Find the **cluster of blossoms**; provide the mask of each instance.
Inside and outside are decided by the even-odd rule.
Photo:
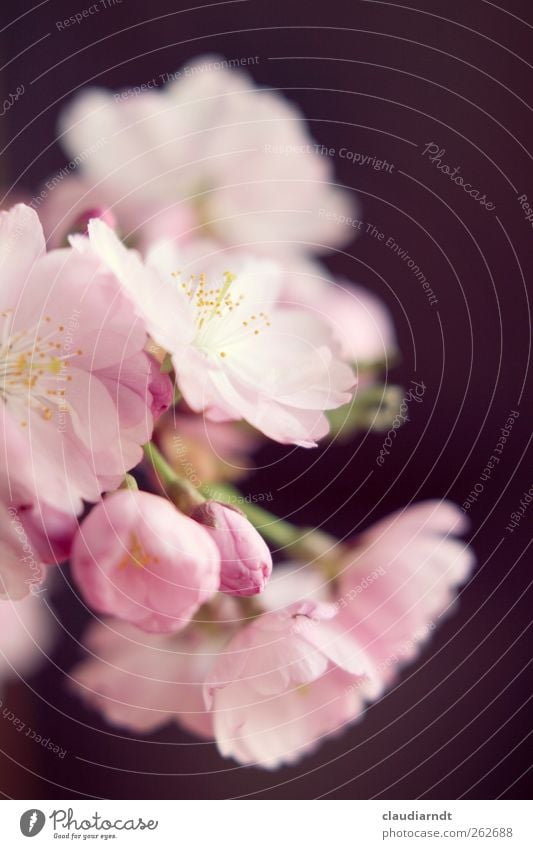
[[[472,569],[472,554],[458,539],[466,521],[452,504],[434,501],[410,506],[343,544],[321,532],[296,528],[240,497],[230,482],[252,467],[251,453],[265,439],[309,449],[328,436],[336,420],[351,432],[369,415],[364,396],[375,386],[380,366],[394,350],[394,333],[387,313],[372,295],[344,281],[334,281],[316,255],[347,242],[347,229],[319,211],[330,208],[354,215],[354,199],[334,183],[330,164],[310,141],[301,114],[276,93],[257,88],[244,73],[217,68],[179,79],[160,90],[120,99],[100,89],[80,94],[62,116],[60,137],[68,154],[82,163],[79,173],[61,180],[38,210],[22,203],[0,213],[1,322],[0,371],[2,445],[0,479],[0,680],[23,672],[49,645],[40,590],[54,566],[69,559],[74,584],[95,619],[85,637],[86,656],[68,676],[75,693],[115,725],[144,733],[175,720],[200,737],[216,740],[220,752],[242,763],[274,768],[294,762],[324,738],[360,718],[366,705],[392,683],[399,659],[411,660]],[[290,560],[274,567],[267,540]]]

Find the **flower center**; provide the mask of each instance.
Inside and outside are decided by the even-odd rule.
[[[64,384],[73,379],[68,373],[69,359],[83,352],[64,353],[62,342],[57,341],[58,335],[64,331],[64,325],[59,325],[51,332],[46,335],[40,335],[40,324],[28,330],[11,333],[12,310],[5,310],[0,316],[5,321],[0,346],[0,398],[6,405],[18,407],[18,413],[22,404],[24,410],[38,414],[47,421],[52,419],[54,407],[67,412],[69,408],[65,396]],[[23,418],[19,421],[22,427],[27,426],[27,420]],[[47,315],[43,321],[51,324],[51,318]]]
[[[134,531],[130,534],[127,551],[118,563],[118,569],[122,570],[130,566],[138,568],[144,568],[151,562],[156,563],[160,562],[158,558],[147,553],[142,543],[137,534]]]
[[[206,273],[190,274],[187,280],[181,280],[182,272],[177,270],[172,276],[179,279],[181,288],[193,307],[196,332],[195,345],[207,351],[216,353],[223,358],[227,356],[227,348],[249,336],[258,336],[262,327],[270,327],[268,315],[262,311],[255,314],[243,315],[243,303],[247,299],[244,293],[236,291],[233,285],[238,277],[229,271],[223,272],[221,284],[209,282]]]

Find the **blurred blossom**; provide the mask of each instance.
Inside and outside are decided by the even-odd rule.
[[[396,341],[392,318],[380,299],[363,288],[344,280],[336,282],[327,268],[316,261],[301,257],[284,259],[283,268],[285,273],[281,296],[282,305],[309,309],[329,324],[340,348],[340,355],[347,362],[355,365],[359,382],[364,382],[366,370],[370,367],[380,367],[396,354]]]
[[[99,712],[113,725],[139,733],[149,733],[175,719],[190,732],[202,737],[213,738],[211,712],[205,708],[202,690],[204,681],[231,631],[202,628],[188,629],[182,634],[145,634],[127,623],[114,620],[91,624],[84,641],[88,657],[71,672],[71,688],[86,704]]]
[[[309,134],[303,112],[279,93],[258,87],[244,71],[210,67],[213,57],[203,56],[164,88],[130,96],[92,87],[79,94],[60,116],[59,137],[71,161],[79,162],[80,177],[67,175],[48,193],[42,207],[48,235],[60,240],[80,213],[94,205],[112,209],[123,232],[144,249],[163,234],[186,240],[208,231],[225,244],[246,244],[259,246],[271,253],[317,253],[346,244],[355,232],[343,223],[357,212],[352,195],[335,185],[331,159],[319,153]]]
[[[312,302],[312,306],[327,318],[341,347],[343,358],[355,364],[362,370],[370,366],[385,363],[395,351],[395,336],[391,317],[379,299],[362,288],[344,281],[322,288],[322,297],[317,293]]]
[[[104,184],[92,185],[85,179],[73,175],[65,177],[52,191],[46,191],[43,201],[37,206],[45,231],[48,247],[55,248],[63,246],[69,235],[78,231],[81,222],[88,221],[88,211],[104,207],[107,212],[116,222],[116,228],[129,244],[146,251],[153,243],[165,237],[172,238],[181,235],[183,240],[195,223],[195,215],[193,207],[185,207],[182,203],[166,210],[157,199],[137,201],[130,194],[113,196],[113,192],[105,189]],[[135,179],[133,170],[131,179]]]
[[[91,249],[87,239],[79,236],[74,239],[75,247],[45,253],[43,233],[36,212],[22,204],[0,214],[0,264],[3,279],[1,377],[0,425],[4,450],[0,457],[0,473],[13,489],[25,493],[25,501],[69,513],[80,512],[84,500],[95,501],[101,492],[118,487],[125,473],[142,459],[142,446],[152,434],[154,398],[151,387],[157,385],[157,399],[162,397],[161,377],[154,375],[152,362],[143,349],[147,340],[146,327],[135,315],[116,278]],[[162,411],[159,401],[155,413]]]
[[[440,619],[453,608],[458,587],[466,581],[472,572],[474,559],[471,549],[455,537],[465,532],[468,524],[458,508],[449,502],[427,501],[406,508],[380,521],[355,539],[340,564],[336,602],[343,627],[368,653],[387,681],[392,677],[393,670],[400,662],[414,659]]]
[[[54,620],[43,599],[37,595],[30,595],[24,600],[15,602],[7,600],[0,601],[0,687],[7,680],[26,676],[32,673],[36,667],[46,660],[53,641],[55,630]]]
[[[239,631],[220,655],[206,683],[206,705],[212,709],[215,734],[219,750],[223,756],[232,757],[240,763],[257,765],[270,769],[293,763],[314,749],[326,736],[337,733],[342,727],[360,716],[365,699],[378,696],[380,683],[373,679],[372,662],[349,637],[343,635],[332,620],[335,612],[331,605],[304,602],[295,604],[277,613],[264,614]]]
[[[227,256],[206,257],[203,271],[192,271],[185,256],[167,241],[151,253],[146,267],[132,251],[127,251],[104,221],[96,219],[89,223],[90,243],[106,264],[111,266],[143,318],[154,341],[171,354],[178,386],[190,408],[218,421],[244,419],[270,438],[281,443],[311,447],[330,430],[324,411],[338,407],[350,400],[354,379],[351,369],[337,358],[330,328],[307,310],[279,308],[278,301],[283,272],[270,261],[235,256],[233,269],[227,270]]]
[[[236,596],[253,596],[263,591],[272,571],[272,557],[269,549],[264,540],[243,513],[233,506],[212,500],[208,500],[195,508],[191,517],[205,528],[219,549],[221,570],[220,577],[220,590]]]
[[[321,602],[331,601],[330,580],[323,573],[319,566],[298,562],[287,562],[275,567],[268,583],[258,602],[262,610],[272,612],[278,611],[296,602],[308,601]]]
[[[220,580],[220,559],[217,547],[203,527],[181,513],[165,498],[149,493],[124,489],[110,495],[94,508],[81,525],[73,546],[71,564],[74,577],[85,599],[96,611],[123,619],[148,632],[161,633],[178,631],[184,627],[199,607],[217,592]]]

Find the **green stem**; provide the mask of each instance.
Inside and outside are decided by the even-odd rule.
[[[177,474],[153,442],[144,445],[144,453],[146,458],[152,465],[156,474],[161,481],[167,493],[181,511],[187,514],[200,504],[205,500],[199,491],[189,482]]]
[[[135,477],[130,474],[126,474],[124,479],[119,488],[122,489],[126,489],[132,491],[138,491],[139,488]]]

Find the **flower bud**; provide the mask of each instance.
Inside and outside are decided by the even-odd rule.
[[[70,233],[79,233],[83,235],[87,235],[88,224],[91,219],[99,218],[112,228],[115,229],[117,225],[116,217],[112,211],[102,206],[96,206],[82,211],[70,228]]]
[[[221,567],[220,590],[238,596],[251,596],[262,592],[272,570],[272,559],[271,554],[264,540],[241,511],[232,506],[212,500],[208,500],[196,508],[190,516],[203,525],[220,552]]]
[[[220,579],[220,556],[209,534],[196,522],[176,510],[169,501],[153,494],[125,489],[111,494],[95,507],[81,525],[73,545],[71,563],[75,579],[86,601],[98,612],[113,615],[149,632],[160,633],[178,631],[186,625],[199,607],[217,592]]]
[[[162,372],[156,358],[148,353],[149,367],[149,381],[148,388],[151,400],[150,407],[151,412],[155,421],[169,408],[172,403],[174,394],[174,387],[168,375]]]

